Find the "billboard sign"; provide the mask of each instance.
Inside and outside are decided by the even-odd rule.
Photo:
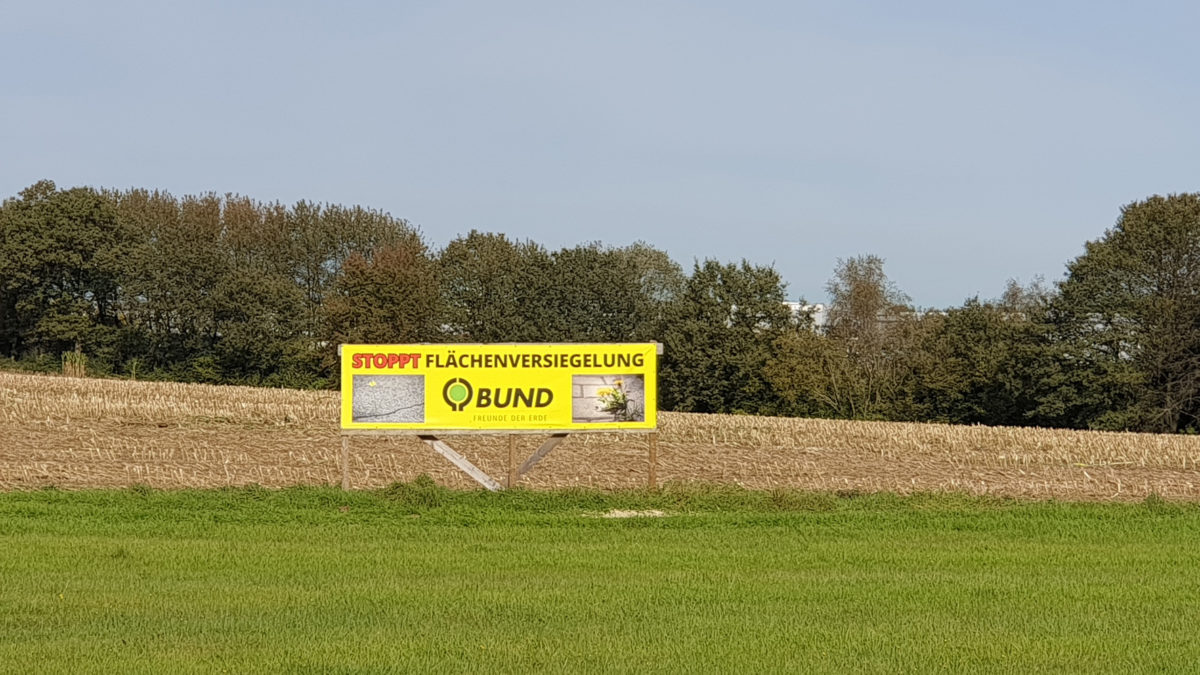
[[[554,431],[640,429],[657,428],[657,345],[653,343],[629,344],[461,344],[343,345],[341,352],[341,428],[348,430],[411,430],[415,432],[443,430],[549,430]]]

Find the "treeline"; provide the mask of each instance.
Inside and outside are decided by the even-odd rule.
[[[473,231],[434,251],[411,224],[378,211],[301,202],[289,207],[233,195],[174,196],[160,192],[65,189],[43,180],[0,205],[0,355],[34,368],[59,369],[64,358],[94,373],[143,378],[298,387],[336,387],[336,345],[345,342],[559,342],[662,341],[666,347],[660,370],[660,403],[668,410],[1180,432],[1200,430],[1200,196],[1155,197],[1125,206],[1117,223],[1068,266],[1064,280],[1052,286],[1011,284],[1003,297],[939,311],[918,311],[885,275],[882,260],[870,255],[839,261],[827,288],[832,303],[825,320],[787,308],[784,282],[771,267],[703,260],[685,271],[665,253],[643,244],[612,248],[598,243],[551,251],[536,243]]]

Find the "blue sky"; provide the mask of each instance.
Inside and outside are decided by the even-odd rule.
[[[161,188],[175,193],[236,192],[267,201],[305,199],[377,207],[416,224],[435,248],[474,228],[532,239],[552,248],[597,240],[617,246],[644,239],[688,267],[696,257],[774,265],[788,283],[789,296],[821,301],[836,259],[870,252],[886,258],[888,275],[921,306],[950,306],[974,295],[997,297],[1008,278],[1061,278],[1065,263],[1116,220],[1121,205],[1150,195],[1200,190],[1200,87],[1196,86],[1198,4],[1179,2],[521,2],[215,2],[5,3],[0,9],[0,195],[10,196],[42,177],[72,185]]]

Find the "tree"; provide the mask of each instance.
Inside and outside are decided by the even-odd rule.
[[[123,221],[138,234],[136,243],[124,262],[123,279],[127,300],[124,307],[128,323],[135,333],[141,359],[152,369],[173,369],[178,377],[185,377],[191,362],[199,359],[216,360],[221,334],[220,320],[222,287],[228,288],[228,280],[235,272],[234,260],[229,248],[222,216],[222,200],[214,194],[176,198],[166,193],[133,191],[119,197],[117,207]],[[219,373],[205,379],[219,378]]]
[[[773,268],[752,265],[745,261],[740,264],[723,264],[710,259],[695,265],[680,294],[667,309],[663,332],[664,354],[660,371],[661,400],[665,409],[694,412],[776,413],[780,408],[764,375],[773,342],[794,324],[786,304],[783,281]]]
[[[576,342],[629,342],[655,339],[666,306],[677,294],[683,279],[682,271],[666,254],[641,243],[623,248],[613,248],[593,243],[557,251],[552,256],[551,283],[546,286],[546,305],[552,309],[543,320],[553,340]]]
[[[824,417],[853,416],[839,411],[838,403],[847,397],[840,389],[846,379],[840,375],[848,368],[846,356],[835,343],[822,333],[814,323],[811,313],[804,312],[798,315],[792,328],[781,333],[773,342],[770,356],[764,367],[764,376],[782,405],[780,412],[790,415]]]
[[[342,273],[326,302],[327,329],[331,344],[356,343],[434,342],[442,339],[441,319],[443,315],[437,268],[419,237],[414,233],[405,241],[381,247],[369,257],[354,252],[346,261]]]
[[[922,418],[951,423],[1002,425],[1047,425],[1061,422],[1056,413],[1043,405],[1048,389],[1058,374],[1056,358],[1046,319],[1053,295],[1037,282],[1025,289],[1011,281],[1003,297],[999,302],[983,302],[974,298],[936,318],[919,346],[923,357],[918,360],[916,399]]]
[[[0,330],[3,334],[5,352],[10,356],[22,356],[27,348],[54,355],[66,350],[109,351],[118,325],[119,273],[127,238],[108,199],[89,187],[58,190],[52,181],[42,181],[21,192],[19,198],[6,201],[0,213]]]
[[[553,261],[551,255],[541,246],[532,242],[513,242],[502,234],[484,233],[472,230],[469,234],[455,239],[443,250],[438,260],[450,338],[473,342],[532,342],[562,340],[562,323],[551,294]]]
[[[911,314],[910,298],[899,290],[883,271],[884,259],[873,255],[864,255],[846,259],[838,259],[833,275],[825,286],[831,303],[826,331],[830,337],[843,343],[851,354],[871,358],[878,356],[889,337],[893,327],[904,315]]]
[[[307,342],[300,339],[303,316],[303,293],[286,277],[245,266],[234,268],[220,280],[213,290],[212,302],[215,330],[218,337],[212,355],[221,380],[260,384],[305,362],[304,355]],[[307,379],[297,372],[287,372],[288,380],[294,384],[303,384],[314,379],[315,373],[308,373]]]
[[[290,245],[286,256],[294,282],[304,294],[303,335],[314,342],[323,334],[324,306],[326,298],[337,282],[348,259],[356,253],[369,259],[374,251],[388,245],[402,245],[418,232],[408,222],[383,212],[355,207],[349,208],[336,205],[321,205],[301,200],[283,214]]]
[[[1084,254],[1068,264],[1067,278],[1060,285],[1061,301],[1054,310],[1067,350],[1065,355],[1075,376],[1074,400],[1067,404],[1076,407],[1091,426],[1170,432],[1200,427],[1200,193],[1152,197],[1123,207],[1118,222],[1099,239],[1087,243]]]
[[[853,419],[907,419],[916,416],[911,399],[920,336],[926,325],[908,304],[909,300],[885,275],[881,257],[865,255],[838,262],[827,289],[831,302],[827,323],[820,337],[799,333],[781,336],[768,371],[775,390],[783,398],[794,403],[808,401],[824,414]]]

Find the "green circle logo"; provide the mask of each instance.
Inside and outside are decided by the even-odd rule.
[[[446,383],[443,389],[443,398],[453,411],[458,412],[463,410],[470,402],[473,395],[473,389],[469,382],[461,378],[453,378]]]

